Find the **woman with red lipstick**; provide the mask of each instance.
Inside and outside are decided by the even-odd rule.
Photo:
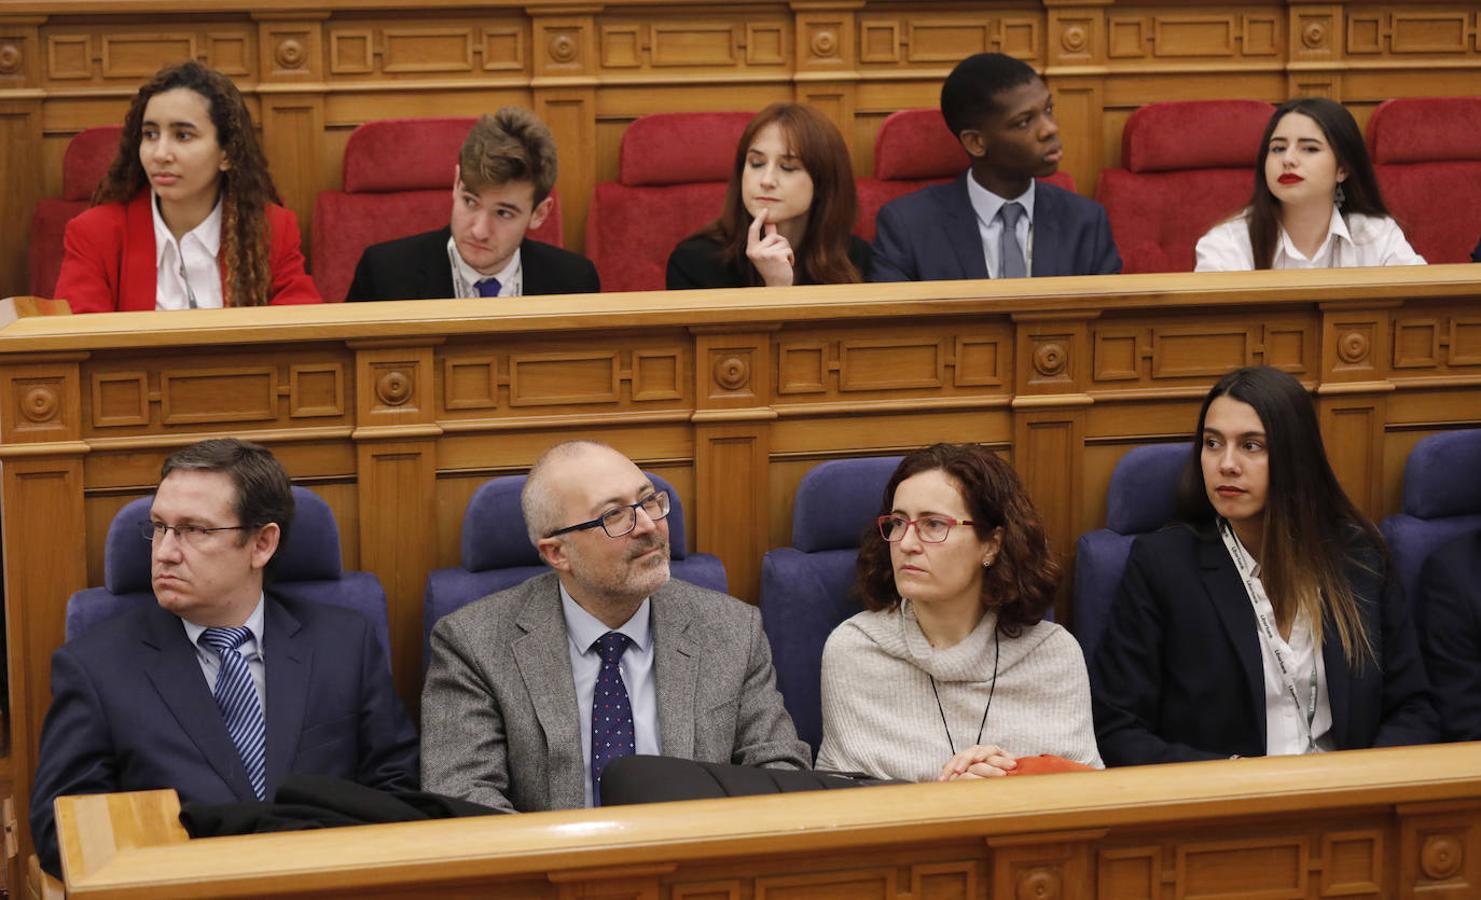
[[[1221,379],[1204,398],[1192,451],[1179,488],[1180,522],[1135,540],[1107,630],[1092,660],[1092,687],[1098,744],[1108,766],[1249,756],[1293,754],[1422,743],[1440,739],[1415,632],[1379,533],[1345,495],[1325,456],[1314,407],[1306,390],[1295,378],[1271,366],[1240,369]]]
[[[668,260],[666,283],[668,289],[714,288],[862,282],[868,274],[871,252],[868,244],[851,234],[857,208],[856,190],[847,147],[835,125],[813,107],[792,103],[776,103],[759,112],[747,126],[738,145],[733,170],[720,218],[677,246]]]
[[[1304,97],[1285,102],[1272,116],[1259,147],[1251,202],[1242,212],[1205,233],[1196,246],[1196,271],[1218,271],[1406,265],[1422,265],[1426,261],[1411,248],[1400,227],[1386,210],[1367,150],[1356,122],[1342,105],[1326,98]]]
[[[230,79],[192,60],[160,70],[135,96],[125,118],[118,152],[94,196],[94,206],[67,224],[64,241],[65,254],[55,293],[77,312],[200,308],[322,302],[304,267],[298,227],[293,213],[281,207],[242,96]]]
[[[817,768],[866,773],[877,778],[920,781],[997,776],[1015,770],[1019,758],[1049,754],[1091,767],[1101,767],[1094,739],[1085,662],[1078,644],[1067,631],[1046,619],[1060,576],[1038,516],[1014,470],[992,451],[978,445],[938,444],[910,454],[898,466],[887,485],[877,526],[868,533],[859,554],[856,589],[867,609],[842,623],[827,640],[822,661],[823,736]]]

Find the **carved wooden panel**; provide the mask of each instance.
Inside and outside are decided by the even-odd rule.
[[[1378,8],[1349,11],[1347,22],[1347,53],[1355,56],[1384,54],[1405,55],[1421,54],[1456,55],[1470,53],[1475,43],[1474,13],[1461,10],[1390,10]]]
[[[1108,40],[1107,56],[1114,59],[1229,59],[1276,56],[1282,51],[1283,41],[1280,18],[1276,12],[1251,12],[1239,13],[1162,13],[1146,15],[1112,15],[1107,18]]]
[[[841,341],[839,349],[840,391],[880,390],[901,390],[917,388],[939,388],[944,382],[944,348],[941,340],[932,341],[906,338],[881,338],[870,340]]]
[[[744,894],[741,880],[736,879],[720,881],[710,881],[674,884],[670,890],[671,900],[742,900]]]
[[[1195,377],[1216,377],[1232,369],[1252,364],[1254,338],[1251,327],[1232,323],[1224,326],[1212,324],[1204,326],[1176,326],[1154,329],[1152,336],[1152,378],[1157,379]]]
[[[1330,832],[1322,836],[1321,853],[1323,863],[1320,876],[1322,897],[1354,896],[1361,897],[1377,897],[1381,895],[1384,878],[1384,832],[1377,829],[1362,831]]]
[[[531,347],[528,352],[468,353],[461,350],[444,354],[441,363],[442,408],[450,412],[571,405],[621,405],[684,401],[689,377],[688,355],[682,348],[650,340],[621,349],[596,346],[582,351],[565,347]]]
[[[278,386],[276,369],[264,366],[197,370],[181,373],[161,372],[159,394],[161,423],[167,426],[174,425],[262,422],[274,419]]]
[[[234,78],[251,76],[256,60],[256,28],[247,23],[223,22],[191,28],[172,23],[168,27],[127,25],[98,29],[70,25],[45,27],[41,31],[46,49],[44,73],[46,79],[63,82],[139,82],[151,76],[164,64],[185,59],[198,59]]]
[[[1098,855],[1098,872],[1097,885],[1102,896],[1140,900],[1159,900],[1162,870],[1161,851],[1159,847],[1151,846],[1111,850],[1102,850]]]
[[[1302,900],[1307,896],[1309,845],[1304,838],[1290,837],[1204,842],[1192,841],[1178,845],[1175,853],[1176,895],[1186,899],[1224,897],[1234,893],[1246,900]]]
[[[139,426],[148,424],[151,397],[148,385],[148,374],[135,370],[134,372],[100,373],[92,378],[92,427],[97,429],[126,426]]]
[[[346,411],[346,378],[343,366],[336,363],[291,365],[289,369],[289,390],[290,406],[289,417],[294,418],[311,418],[331,416],[342,416]]]
[[[898,870],[892,867],[849,869],[831,872],[757,878],[754,887],[754,900],[806,900],[817,897],[828,897],[889,900],[896,900],[898,893]]]
[[[978,324],[960,330],[937,328],[895,328],[879,331],[856,330],[830,340],[818,340],[804,330],[787,333],[776,340],[777,392],[781,396],[809,395],[819,400],[870,393],[881,397],[928,390],[943,394],[997,392],[1005,388],[1012,372],[1012,341],[1003,327]]]
[[[1481,318],[1460,316],[1453,316],[1450,321],[1450,329],[1446,345],[1448,352],[1448,364],[1454,366],[1468,366],[1481,365]]]
[[[34,369],[22,376],[6,375],[0,383],[0,438],[4,444],[29,442],[75,440],[80,434],[78,385],[76,370],[69,366],[51,366],[39,371]]]
[[[978,865],[971,861],[913,865],[910,870],[911,883],[909,893],[910,900],[955,900],[959,898],[974,898],[978,896]]]
[[[1481,828],[1475,827],[1475,803],[1449,803],[1445,804],[1418,804],[1402,809],[1403,819],[1400,840],[1400,884],[1405,897],[1456,900],[1477,896],[1481,891]]]
[[[473,70],[474,31],[471,27],[399,27],[383,29],[382,71],[389,73],[444,73],[469,72]]]

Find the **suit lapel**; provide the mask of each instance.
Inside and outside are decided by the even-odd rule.
[[[522,296],[532,296],[564,293],[555,282],[555,274],[548,265],[542,265],[538,258],[540,254],[538,248],[532,253],[532,241],[526,238],[520,245],[521,262]]]
[[[671,580],[653,594],[654,650],[661,753],[668,757],[693,758],[695,751],[696,702],[698,685],[698,671],[695,659],[696,650],[688,632],[693,607]]]
[[[291,773],[303,725],[311,676],[312,652],[300,638],[301,623],[284,607],[269,596],[265,603],[264,626],[264,660],[267,706],[266,762],[267,796],[272,797],[277,787]]]
[[[227,731],[219,709],[208,687],[195,652],[179,619],[162,610],[149,617],[143,643],[154,653],[146,666],[149,678],[181,728],[197,747],[202,757],[218,774],[240,801],[257,800],[238,752]]]
[[[1068,249],[1062,242],[1059,231],[1063,218],[1060,212],[1060,199],[1053,190],[1040,183],[1035,186],[1035,209],[1033,219],[1032,255],[1033,259],[1031,276],[1042,277],[1066,274],[1070,268],[1063,264],[1061,257]]]
[[[1352,675],[1342,649],[1335,622],[1329,610],[1325,610],[1323,616],[1323,627],[1321,652],[1324,666],[1325,684],[1332,719],[1331,728],[1331,738],[1336,749],[1356,746],[1347,739],[1352,717],[1348,715],[1349,702],[1353,692]],[[1353,583],[1349,572],[1349,584]],[[1365,627],[1372,624],[1365,622]]]
[[[123,259],[121,277],[119,310],[155,310],[157,303],[157,267],[151,192],[146,187],[125,206],[126,225],[123,236]]]
[[[1265,711],[1264,670],[1259,644],[1258,627],[1247,591],[1221,540],[1215,535],[1201,533],[1198,548],[1202,579],[1210,600],[1239,661],[1247,694],[1250,700],[1261,747],[1265,747],[1267,742]]]
[[[989,277],[976,214],[971,202],[966,179],[970,177],[969,171],[952,183],[943,212],[942,226],[947,244],[956,257],[964,278],[971,279],[984,279]]]
[[[437,232],[436,247],[427,247],[426,252],[417,255],[418,273],[416,279],[417,291],[423,291],[421,299],[447,299],[455,297],[451,260],[446,248],[451,236],[450,225]]]
[[[561,611],[558,581],[553,574],[532,579],[532,588],[516,618],[516,624],[526,633],[514,641],[512,650],[526,690],[546,739],[549,777],[549,809],[580,808],[585,805],[585,762],[581,752],[580,718],[576,703],[567,632]]]

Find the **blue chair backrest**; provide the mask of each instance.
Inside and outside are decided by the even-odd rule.
[[[1107,624],[1133,542],[1137,535],[1154,531],[1174,518],[1176,511],[1176,490],[1178,479],[1189,458],[1191,447],[1186,443],[1139,446],[1132,449],[1119,461],[1112,475],[1107,494],[1107,527],[1084,534],[1077,541],[1074,582],[1073,615],[1074,631],[1089,664]]]
[[[1466,533],[1481,527],[1481,428],[1432,435],[1421,440],[1408,455],[1404,475],[1403,511],[1383,520],[1380,529],[1388,545],[1392,563],[1407,597],[1416,598],[1420,572],[1424,562],[1433,551]]]
[[[527,477],[522,475],[492,479],[479,486],[470,499],[464,515],[461,534],[461,566],[436,570],[430,573],[424,599],[424,650],[432,628],[442,617],[478,599],[515,586],[548,570],[528,536],[519,498]],[[656,488],[670,495],[671,509],[668,518],[672,577],[720,592],[728,592],[727,576],[719,558],[710,554],[688,552],[684,526],[684,512],[677,493],[667,481],[652,472],[644,472]]]
[[[383,587],[372,573],[342,570],[338,526],[326,502],[311,490],[294,485],[294,519],[272,569],[271,591],[286,598],[308,602],[322,602],[356,611],[371,621],[378,641],[389,662],[390,650],[387,604]],[[66,603],[65,640],[70,640],[97,624],[139,606],[156,602],[152,591],[150,543],[141,534],[142,524],[149,520],[153,494],[128,502],[115,516],[110,525],[105,546],[105,585],[75,592]]]
[[[816,752],[821,740],[820,670],[823,647],[834,627],[862,609],[852,592],[859,541],[878,515],[886,484],[903,457],[892,456],[827,461],[813,468],[801,479],[794,502],[792,546],[771,550],[763,557],[760,606],[765,630],[771,643],[778,687],[799,734]]]

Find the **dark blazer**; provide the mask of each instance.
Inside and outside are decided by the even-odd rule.
[[[1415,604],[1428,673],[1432,683],[1442,728],[1449,740],[1481,740],[1481,530],[1447,544],[1434,552],[1423,565]]]
[[[1258,627],[1248,595],[1221,539],[1211,530],[1174,525],[1136,539],[1107,628],[1091,668],[1092,702],[1099,748],[1107,766],[1265,755],[1266,703]],[[1333,722],[1330,735],[1339,750],[1435,741],[1439,735],[1415,632],[1397,580],[1385,577],[1385,564],[1376,550],[1357,551],[1346,570],[1378,661],[1352,672],[1330,616],[1324,621],[1322,651]]]
[[[355,301],[417,299],[445,299],[454,297],[452,273],[447,251],[450,227],[376,244],[366,249],[359,260],[346,300]],[[600,292],[600,281],[593,263],[583,256],[527,237],[520,245],[524,296]]]
[[[1477,242],[1479,243],[1473,252],[1472,257],[1473,262],[1481,263],[1481,242]]]
[[[689,238],[679,244],[669,257],[666,275],[666,290],[751,287],[759,283],[759,278],[753,281],[754,271],[744,272],[729,261],[721,258],[722,245],[711,237],[700,235]],[[870,280],[872,253],[869,244],[856,236],[850,235],[847,255],[864,280]],[[811,284],[808,280],[797,284]]]
[[[154,605],[112,619],[58,648],[52,660],[52,703],[44,723],[30,810],[32,833],[44,869],[60,872],[52,802],[60,795],[175,788],[182,802],[224,803],[257,799],[179,618]],[[267,725],[266,774],[268,797],[291,773],[335,776],[383,790],[416,790],[419,776],[418,738],[393,689],[389,668],[368,621],[353,612],[328,605],[282,601],[268,596],[264,617],[265,682]]]
[[[966,182],[969,172],[950,183],[930,186],[890,201],[877,213],[873,267],[869,280],[877,282],[983,279],[989,277],[977,222]],[[1094,201],[1041,181],[1036,184],[1034,205],[1032,277],[1120,273],[1122,266],[1104,207]]]

